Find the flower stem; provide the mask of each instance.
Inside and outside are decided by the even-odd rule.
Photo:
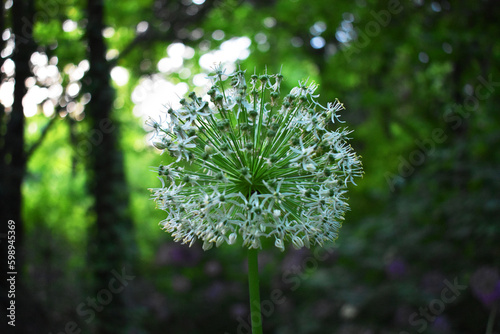
[[[486,334],[491,334],[493,330],[493,328],[495,317],[497,310],[497,309],[496,305],[493,305],[489,317],[487,325]]]
[[[262,321],[260,299],[259,284],[258,261],[258,250],[252,248],[248,250],[248,273],[249,285],[250,303],[252,334],[262,334]]]

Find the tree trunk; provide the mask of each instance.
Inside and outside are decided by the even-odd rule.
[[[87,26],[88,56],[90,66],[85,83],[87,91],[92,95],[85,111],[90,130],[88,134],[89,162],[90,166],[89,187],[95,201],[94,206],[95,222],[89,234],[89,268],[92,272],[94,281],[93,290],[96,294],[98,308],[96,314],[95,329],[98,334],[117,333],[126,333],[131,325],[124,296],[128,288],[124,285],[124,290],[116,289],[109,304],[106,296],[98,294],[104,289],[109,289],[111,281],[117,284],[112,271],[120,273],[124,270],[129,275],[133,275],[131,267],[135,254],[134,226],[129,214],[128,190],[124,172],[123,156],[118,143],[118,123],[112,119],[112,110],[115,94],[110,82],[110,66],[105,57],[106,48],[102,33],[104,27],[103,18],[103,0],[88,0],[88,22]]]
[[[15,276],[15,298],[7,300],[7,288],[4,284],[6,280],[2,279],[0,285],[0,292],[2,296],[2,308],[7,306],[3,303],[15,301],[15,329],[20,332],[46,331],[46,320],[42,309],[24,281],[23,270],[25,259],[23,250],[25,230],[22,214],[22,185],[26,170],[27,160],[25,150],[24,130],[25,126],[23,99],[27,92],[25,84],[26,79],[32,75],[30,64],[31,55],[36,51],[36,45],[32,37],[32,28],[34,24],[34,0],[26,0],[22,1],[14,1],[11,8],[12,32],[15,37],[15,47],[11,58],[15,64],[15,76],[14,99],[10,112],[6,112],[2,109],[0,114],[2,123],[0,146],[0,216],[2,228],[0,235],[2,254],[7,254],[7,246],[12,244],[15,248],[15,267],[5,267],[7,261],[2,263],[2,273],[16,272],[8,277]],[[9,221],[15,222],[15,242],[8,244],[6,236]],[[1,16],[2,22],[0,31],[4,31],[4,3],[2,2],[2,9]],[[13,327],[8,325],[7,329],[2,328],[1,333],[13,332]],[[2,319],[2,325],[6,323],[6,319]],[[10,243],[14,239],[9,239]]]

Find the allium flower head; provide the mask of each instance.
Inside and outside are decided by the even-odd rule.
[[[484,305],[489,307],[500,300],[500,274],[496,268],[488,267],[481,267],[475,271],[471,278],[471,284],[473,293]]]
[[[347,184],[362,175],[361,162],[347,141],[350,131],[344,128],[332,130],[332,122],[339,121],[337,112],[344,108],[338,100],[324,107],[316,101],[316,85],[301,83],[283,98],[280,93],[282,75],[252,75],[248,83],[243,70],[226,76],[220,68],[216,68],[211,87],[208,91],[209,101],[192,94],[180,101],[181,109],[168,109],[168,117],[162,122],[151,121],[155,131],[154,146],[176,158],[175,162],[165,166],[161,165],[156,169],[163,186],[151,189],[158,208],[167,211],[167,218],[160,223],[167,232],[171,233],[175,241],[191,244],[197,239],[202,240],[204,250],[226,243],[231,244],[240,238],[245,247],[261,248],[261,237],[274,238],[275,246],[283,250],[287,241],[291,241],[296,249],[335,240],[345,212],[348,208],[346,201]]]

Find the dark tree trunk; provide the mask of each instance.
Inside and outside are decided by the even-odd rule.
[[[22,184],[26,170],[27,156],[26,158],[24,137],[25,119],[22,101],[27,91],[25,84],[26,79],[32,75],[30,64],[31,55],[36,51],[36,45],[32,37],[32,28],[34,24],[34,1],[30,0],[14,1],[11,8],[12,32],[15,37],[15,47],[12,58],[15,64],[15,77],[14,100],[10,112],[0,111],[2,125],[0,133],[0,215],[2,231],[0,230],[2,254],[7,254],[7,246],[12,244],[15,248],[15,266],[6,268],[7,261],[2,262],[2,273],[13,272],[17,273],[8,277],[15,276],[15,298],[4,300],[7,296],[4,285],[5,279],[1,279],[2,304],[15,300],[15,328],[19,332],[45,331],[45,318],[40,306],[34,298],[23,278],[24,256],[23,252],[25,229],[22,214]],[[10,243],[14,239],[9,239],[9,244],[5,237],[9,220],[15,222],[15,243]],[[4,30],[4,4],[2,1],[1,26],[0,32]],[[8,325],[7,329],[2,328],[2,333],[11,333],[14,328]],[[6,319],[2,319],[2,325],[5,324]]]
[[[88,55],[90,66],[86,79],[86,88],[91,95],[91,99],[86,109],[86,118],[90,128],[87,145],[90,168],[89,187],[94,200],[95,223],[89,234],[89,264],[94,280],[93,291],[96,295],[97,302],[102,311],[96,313],[96,319],[93,324],[98,334],[117,333],[126,333],[131,326],[131,317],[128,313],[125,298],[127,287],[119,292],[113,292],[112,300],[108,305],[105,296],[98,293],[103,289],[109,289],[110,282],[117,284],[112,271],[120,273],[124,270],[129,275],[133,275],[132,264],[135,253],[134,226],[129,214],[128,190],[124,172],[123,156],[119,146],[118,123],[113,120],[112,113],[114,98],[114,90],[110,82],[110,65],[105,58],[106,46],[102,35],[103,25],[103,0],[88,0],[88,20],[87,29]]]
[[[4,204],[2,212],[6,218],[16,221],[16,243],[20,248],[23,234],[21,216],[21,186],[26,166],[24,132],[25,119],[23,111],[22,100],[27,91],[25,84],[25,80],[32,75],[30,67],[30,58],[32,53],[35,49],[32,41],[31,36],[26,36],[24,23],[20,18],[27,17],[32,5],[32,1],[18,1],[12,6],[13,32],[15,36],[16,44],[12,59],[16,65],[15,76],[14,103],[8,118],[5,137],[5,148],[4,155],[5,173],[3,176],[4,187],[2,187],[5,191],[2,203]]]
[[[0,220],[0,248],[1,254],[7,254],[7,231],[8,213],[6,210],[6,196],[7,198],[5,178],[6,180],[6,166],[7,162],[5,158],[7,151],[5,145],[5,136],[7,119],[3,105],[0,102]],[[8,306],[9,301],[7,295],[8,288],[6,282],[7,278],[5,274],[7,270],[7,263],[4,262],[0,267],[2,271],[0,278],[0,306],[4,311]],[[5,27],[4,0],[0,4],[0,31],[4,31]],[[3,319],[0,323],[0,331],[5,334],[9,328],[7,324],[8,319]],[[0,72],[0,83],[3,83],[5,78],[3,72]],[[0,39],[0,49],[3,50],[5,45],[2,39]],[[3,66],[4,58],[0,57],[0,68]]]

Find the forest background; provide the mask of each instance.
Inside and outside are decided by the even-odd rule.
[[[343,117],[354,131],[352,144],[362,157],[366,176],[350,189],[350,210],[335,246],[322,249],[281,251],[265,246],[260,256],[264,333],[500,333],[497,316],[500,297],[500,149],[500,42],[500,5],[494,0],[427,1],[423,0],[380,1],[230,0],[130,0],[118,1],[96,0],[4,0],[1,7],[0,166],[1,254],[8,254],[8,230],[15,227],[16,271],[16,330],[20,333],[249,333],[245,251],[229,245],[203,252],[199,243],[190,248],[175,243],[157,226],[166,214],[154,208],[147,189],[160,184],[151,167],[171,162],[148,144],[145,119],[157,116],[189,91],[206,92],[206,74],[219,62],[230,71],[238,63],[250,73],[283,72],[285,92],[302,80],[318,82],[322,105],[339,97],[346,107]],[[7,323],[10,285],[3,276],[0,282],[2,334],[13,329]],[[2,255],[2,275],[7,275],[7,255]]]

